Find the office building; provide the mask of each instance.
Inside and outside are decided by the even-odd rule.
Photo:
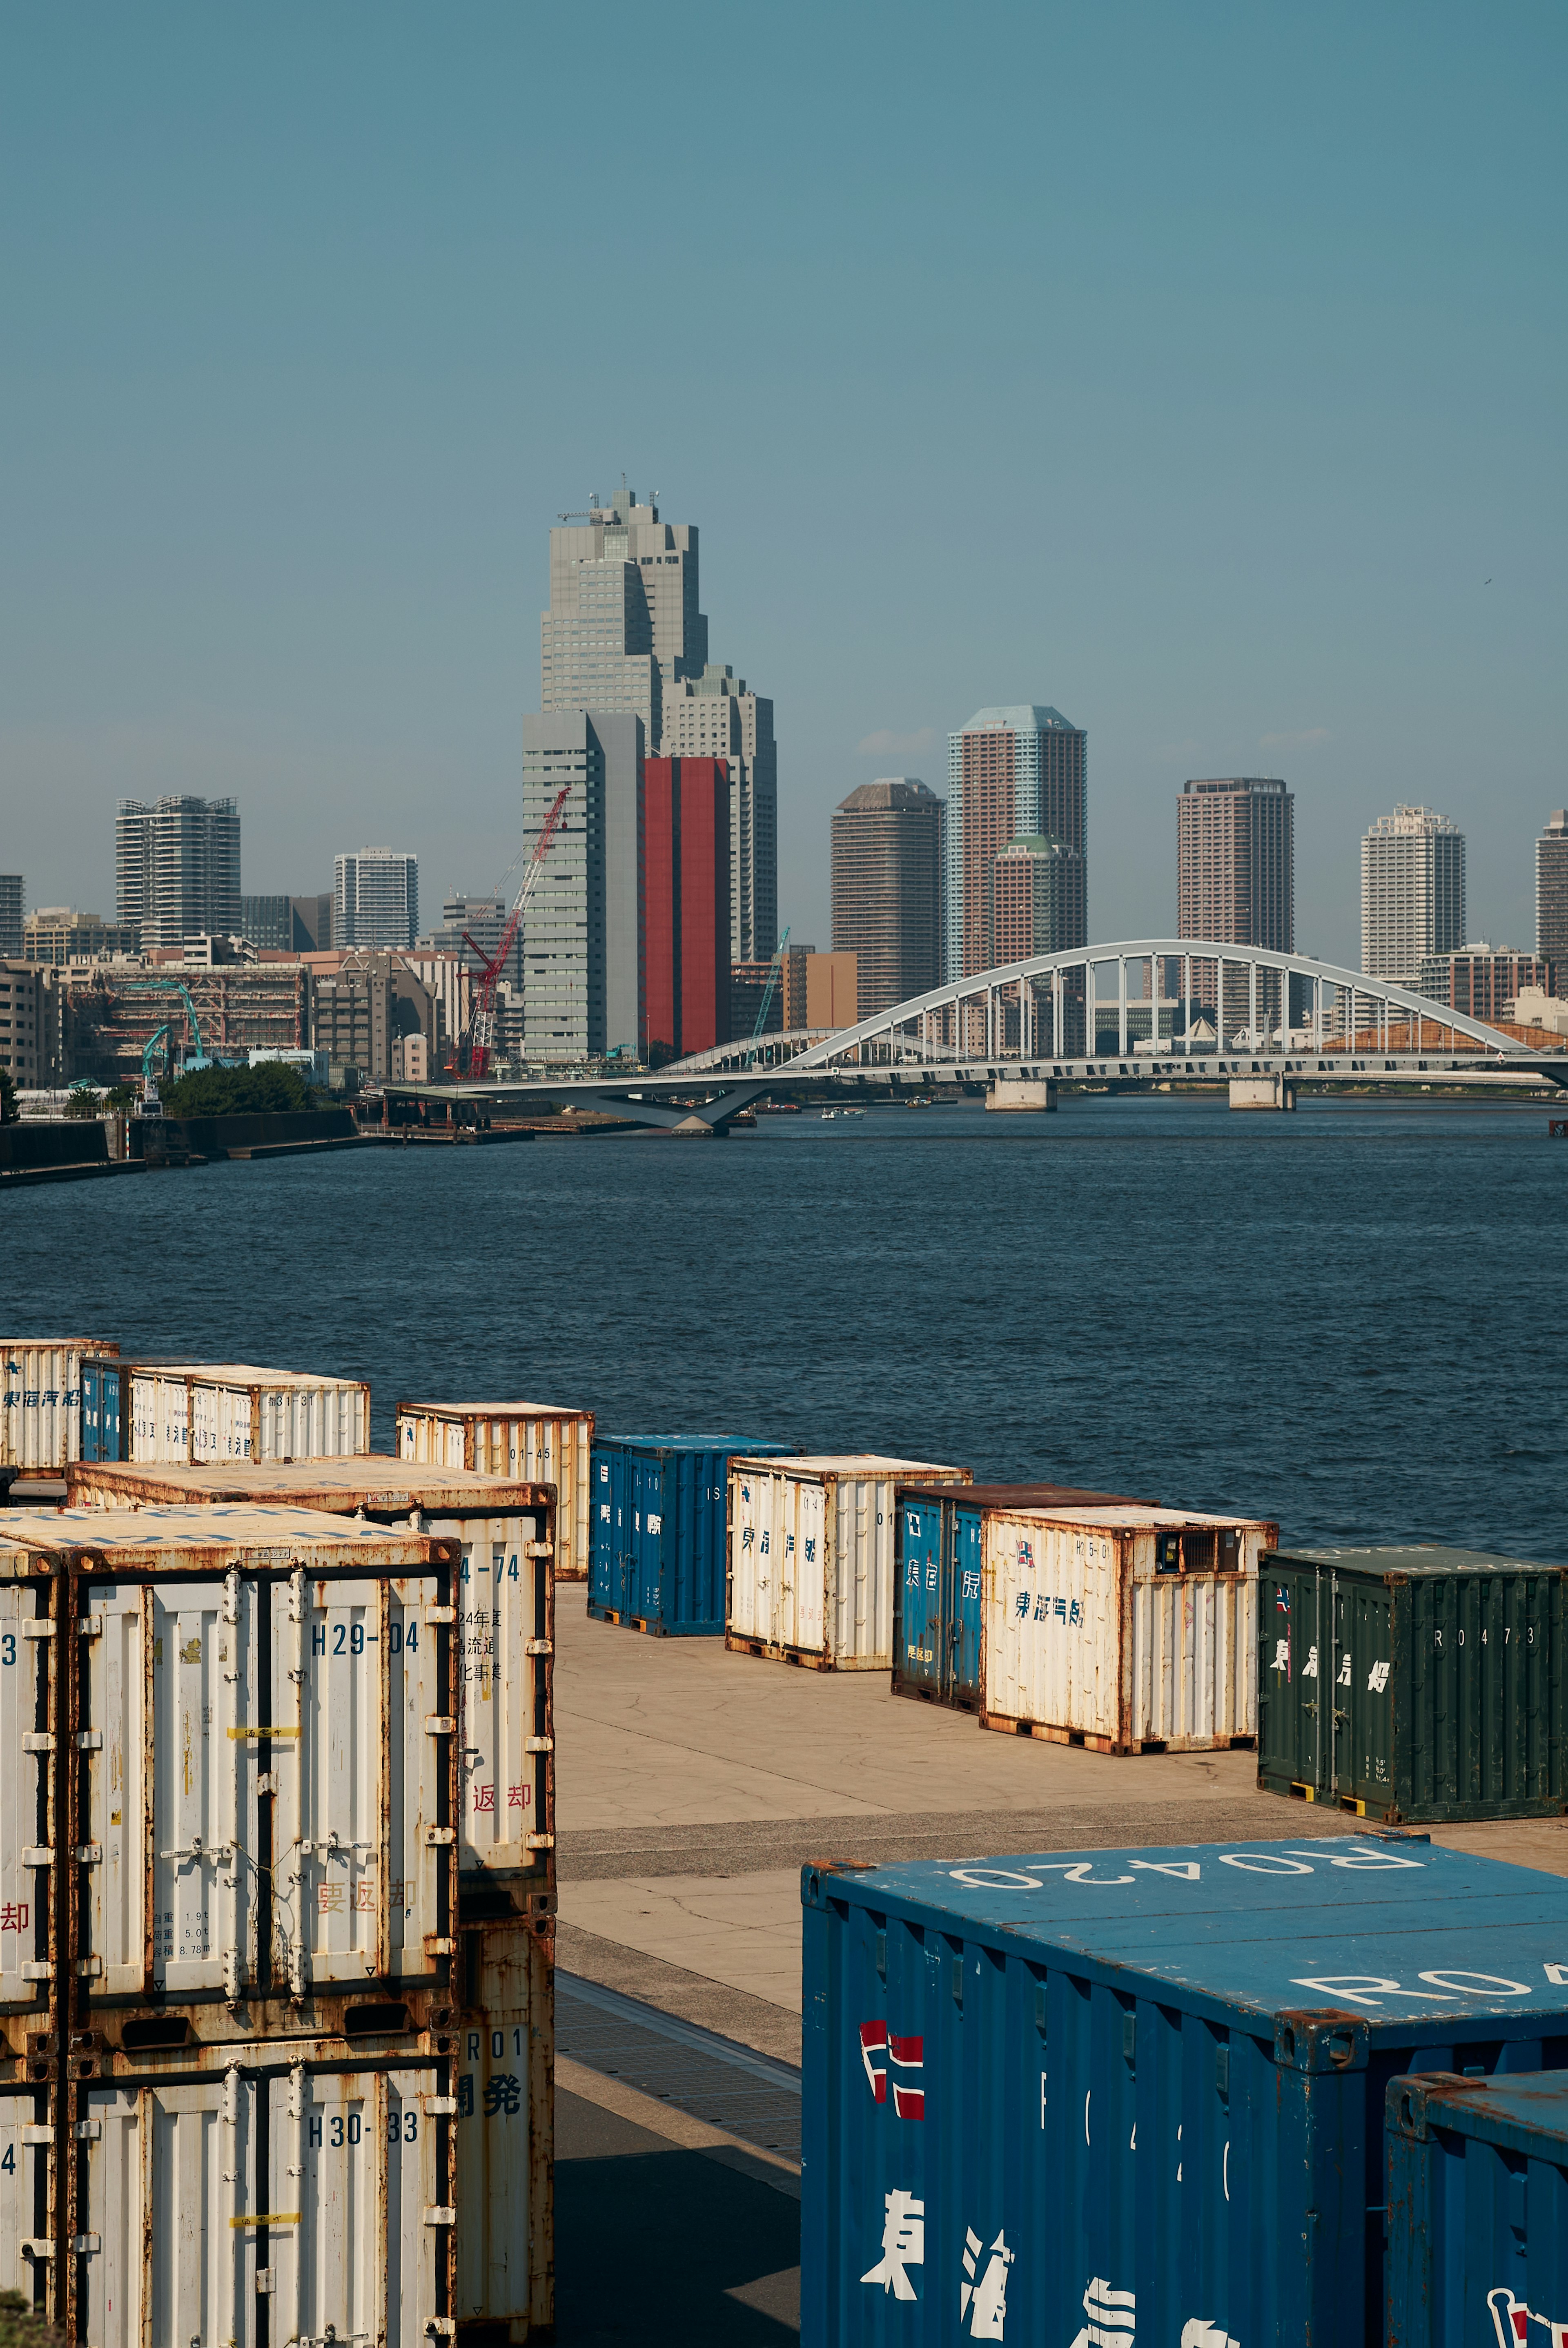
[[[1368,976],[1415,987],[1424,959],[1460,952],[1465,935],[1465,838],[1452,823],[1425,808],[1398,805],[1390,815],[1378,818],[1361,841],[1361,969]]]
[[[1553,988],[1553,964],[1519,948],[1499,947],[1484,941],[1467,943],[1457,954],[1423,956],[1414,990],[1458,1013],[1489,1024],[1512,1016],[1510,1007],[1522,991],[1535,987],[1550,994]]]
[[[20,958],[24,953],[24,875],[0,873],[0,960]]]
[[[1536,842],[1536,955],[1568,971],[1568,810],[1560,809],[1552,814]]]
[[[1278,778],[1188,779],[1178,799],[1178,937],[1261,947],[1285,953],[1294,953],[1294,795]]]
[[[940,984],[942,960],[940,921],[944,804],[918,778],[883,778],[853,790],[833,814],[831,831],[832,936],[834,949],[856,953],[859,1017],[869,1017]]]
[[[418,859],[384,848],[366,848],[357,852],[334,858],[334,885],[332,920],[333,950],[348,948],[395,951],[413,947],[418,930]]]
[[[410,1071],[412,1063],[405,1049],[408,1037],[422,1038],[422,1061],[426,1073],[436,1065],[437,1019],[433,994],[401,954],[387,951],[335,952],[312,971],[310,1045],[334,1067],[354,1067],[368,1082],[398,1081],[397,1070]],[[420,1081],[408,1072],[402,1080]]]
[[[22,952],[25,959],[35,963],[63,965],[76,961],[89,962],[132,956],[138,952],[137,932],[131,924],[106,922],[97,912],[79,911],[67,907],[38,908],[25,918]]]
[[[523,819],[525,839],[538,840],[558,793],[570,787],[562,819],[545,857],[523,924],[527,1059],[531,1063],[579,1064],[614,1052],[636,1056],[645,1033],[642,923],[645,726],[640,713],[555,708],[524,718]]]
[[[55,1080],[53,1038],[57,1033],[57,997],[52,994],[53,975],[18,958],[0,957],[0,1066],[19,1090],[38,1089]]]
[[[726,764],[722,758],[647,758],[644,769],[644,949],[645,1031],[642,1056],[655,1066],[729,1040],[731,1033],[731,956],[730,790]]]
[[[116,824],[117,921],[136,930],[140,948],[178,947],[188,938],[240,932],[241,826],[235,799],[171,795],[149,803],[125,798],[118,802]]]
[[[756,695],[727,666],[710,664],[698,678],[673,679],[664,693],[661,752],[671,757],[723,758],[728,767],[732,939],[736,961],[766,960],[774,953],[777,939],[777,773],[772,700]]]
[[[746,1042],[756,1035],[776,1035],[785,1028],[783,984],[774,983],[770,996],[768,982],[774,966],[772,961],[732,962],[729,992],[731,1041]],[[804,1025],[804,1012],[799,1024]],[[759,1015],[763,1023],[759,1031]]]
[[[952,980],[988,969],[986,934],[989,864],[996,855],[1019,837],[1042,836],[1058,840],[1086,860],[1086,734],[1049,705],[1023,705],[984,707],[949,738],[949,780],[946,823],[947,895],[944,977]],[[1086,889],[1083,933],[1063,942],[1068,947],[1087,944]]]
[[[456,1047],[468,1035],[474,1008],[476,964],[466,949],[461,953],[432,949],[424,940],[415,949],[398,959],[421,982],[435,1005],[435,1044],[431,1068],[444,1070],[454,1061]],[[504,983],[497,997],[497,1029],[496,1059],[500,1057],[502,1038],[499,1012]],[[520,1027],[517,1051],[505,1054],[507,1058],[522,1058]],[[521,985],[512,990],[521,1005]]]
[[[663,523],[652,500],[641,504],[624,485],[620,492],[592,499],[586,513],[564,516],[549,535],[549,607],[541,616],[541,695],[544,710],[630,711],[641,718],[647,746],[661,747],[663,689],[680,679],[701,677],[707,661],[707,622],[699,608],[698,530],[693,526]]]
[[[329,891],[308,895],[245,895],[241,900],[241,933],[259,950],[292,953],[319,953],[333,949],[333,895]]]

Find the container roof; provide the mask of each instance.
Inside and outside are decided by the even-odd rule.
[[[1428,1575],[1553,1570],[1568,1572],[1568,1567],[1437,1544],[1398,1545],[1281,1550],[1276,1561],[1335,1565],[1349,1570],[1362,1570],[1376,1574]]]
[[[327,1374],[302,1373],[249,1364],[182,1363],[161,1361],[152,1364],[131,1362],[125,1364],[132,1372],[161,1376],[194,1377],[213,1385],[258,1385],[278,1388],[356,1387],[364,1385],[364,1381],[343,1378]]]
[[[1146,1513],[1158,1508],[1158,1501],[1050,1484],[974,1484],[961,1488],[963,1505],[1012,1510],[1101,1506],[1131,1508]],[[901,1498],[958,1498],[950,1485],[926,1486],[916,1484],[901,1488]]]
[[[1133,1529],[1146,1528],[1272,1529],[1272,1521],[1132,1503],[1122,1503],[1102,1506],[1081,1507],[1051,1506],[1043,1509],[1020,1509],[1009,1512],[1048,1518],[1051,1521],[1109,1529]],[[997,1513],[1009,1513],[1005,1506]]]
[[[1374,1832],[1339,1837],[928,1860],[840,1872],[828,1862],[804,1871],[802,1894],[808,1905],[833,1897],[1132,1990],[1142,1978],[1169,1988],[1172,2001],[1214,2019],[1321,2011],[1409,2044],[1413,2022],[1487,2013],[1568,2015],[1568,1879],[1399,1837]]]
[[[1559,2070],[1532,2074],[1503,2074],[1480,2078],[1440,2074],[1411,2078],[1408,2091],[1413,2116],[1423,2133],[1434,2127],[1503,2147],[1525,2155],[1568,2166],[1568,2072]]]
[[[276,1499],[306,1509],[314,1507],[334,1515],[359,1507],[403,1510],[457,1508],[497,1515],[509,1508],[533,1506],[534,1485],[460,1468],[405,1462],[394,1457],[356,1455],[343,1458],[200,1466],[125,1463],[73,1463],[67,1473],[71,1490],[124,1494],[127,1507],[135,1506],[138,1493],[179,1506]]]
[[[712,1434],[638,1435],[596,1435],[596,1448],[600,1445],[661,1450],[714,1451],[727,1454],[763,1457],[793,1452],[794,1446],[737,1434],[719,1433]]]
[[[593,1414],[583,1406],[536,1401],[438,1403],[399,1401],[395,1406],[398,1416],[408,1414],[457,1420],[473,1418],[589,1417]]]
[[[782,1472],[813,1475],[856,1475],[870,1477],[918,1476],[951,1484],[962,1481],[968,1471],[937,1463],[868,1453],[845,1455],[795,1455],[775,1463]],[[735,1465],[748,1465],[744,1458],[737,1458]]]
[[[361,1526],[342,1517],[295,1507],[220,1503],[203,1507],[155,1507],[107,1509],[6,1510],[0,1521],[0,1557],[8,1551],[22,1554],[123,1551],[127,1558],[152,1552],[176,1562],[179,1551],[197,1552],[203,1562],[244,1552],[279,1559],[321,1550],[364,1555],[367,1566],[423,1563],[428,1545],[415,1534],[376,1525]]]

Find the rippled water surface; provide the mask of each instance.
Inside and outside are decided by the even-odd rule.
[[[1568,1370],[1564,1220],[1568,1142],[1549,1139],[1546,1105],[1305,1103],[1295,1116],[1233,1115],[1220,1103],[1080,1097],[1051,1116],[989,1116],[976,1107],[870,1110],[860,1119],[769,1117],[724,1142],[623,1136],[475,1148],[380,1150],[23,1190],[0,1207],[0,1318],[8,1334],[105,1334],[148,1353],[310,1367],[372,1381],[376,1447],[389,1447],[395,1400],[527,1397],[593,1407],[606,1431],[733,1429],[825,1450],[869,1449],[970,1464],[982,1478],[1049,1478],[1278,1518],[1286,1540],[1435,1539],[1565,1560],[1563,1468]]]

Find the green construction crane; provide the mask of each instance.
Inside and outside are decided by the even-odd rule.
[[[182,1061],[182,1073],[213,1065],[205,1052],[196,1009],[188,989],[180,980],[170,977],[165,978],[119,981],[115,985],[115,992],[123,994],[148,991],[178,992],[183,1000],[196,1049],[195,1054]]]
[[[763,1034],[781,973],[790,932],[786,926],[772,961],[762,1003],[753,1030],[748,1055],[748,1066],[754,1065],[757,1045]]]

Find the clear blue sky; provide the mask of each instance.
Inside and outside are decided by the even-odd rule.
[[[0,377],[5,457],[0,521],[0,868],[26,871],[30,901],[110,906],[115,797],[176,788],[239,794],[247,889],[326,887],[333,851],[372,841],[418,851],[427,914],[449,885],[490,886],[518,842],[520,714],[535,705],[548,522],[620,475],[700,529],[713,653],[774,697],[780,749],[781,918],[825,945],[828,812],[857,781],[906,770],[944,788],[946,732],[988,701],[1050,701],[1090,731],[1091,935],[1146,934],[1174,922],[1174,796],[1185,774],[1282,772],[1297,790],[1298,942],[1334,959],[1357,953],[1358,832],[1399,797],[1432,803],[1469,832],[1471,931],[1531,943],[1532,837],[1568,791],[1562,709],[1565,14],[1558,5],[835,6],[294,5],[28,7],[0,8]]]

